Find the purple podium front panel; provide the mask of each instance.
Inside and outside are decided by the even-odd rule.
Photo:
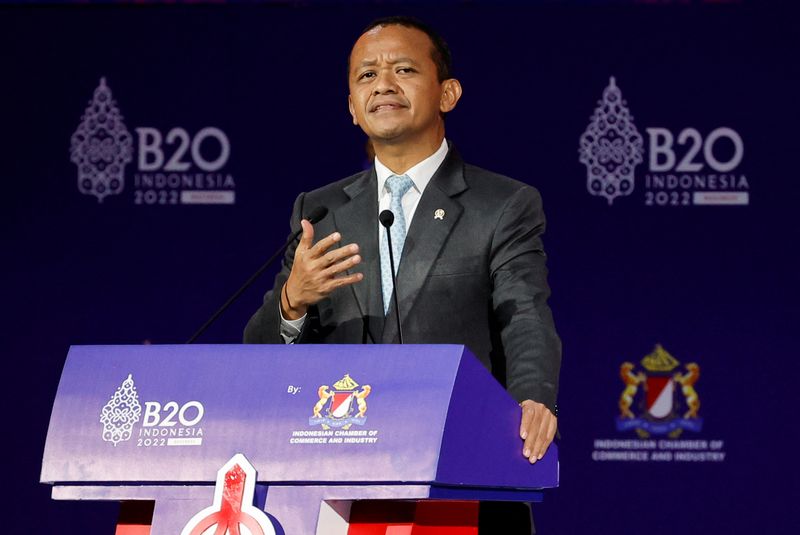
[[[271,482],[382,481],[433,481],[440,439],[462,349],[457,346],[418,346],[413,349],[389,346],[86,346],[70,348],[51,417],[42,475],[43,482],[214,481],[218,469],[237,452],[245,453],[263,478]],[[367,412],[348,426],[343,420],[325,416],[333,401],[342,410],[346,402],[357,413],[358,401],[366,402]],[[324,403],[318,419],[312,418],[322,390],[339,398]],[[111,417],[107,437],[101,419],[105,406]],[[353,398],[369,386],[369,394],[362,400]]]
[[[328,498],[319,488],[363,488],[351,498],[366,496],[407,499],[413,496],[470,499],[533,500],[540,489],[557,486],[558,466],[554,447],[542,461],[531,467],[520,454],[519,407],[462,345],[300,345],[296,346],[234,345],[224,346],[183,345],[177,346],[77,346],[70,348],[53,408],[40,481],[86,488],[90,495],[112,498],[134,484],[162,489],[152,496],[179,496],[193,486],[214,484],[217,470],[236,453],[243,453],[258,470],[258,482],[278,488],[315,487],[315,499],[347,499],[340,491]],[[319,510],[311,512],[313,518],[280,520],[287,525],[312,525]],[[159,519],[153,524],[172,525],[181,520]],[[292,510],[290,503],[278,509]],[[97,492],[105,485],[109,493]]]

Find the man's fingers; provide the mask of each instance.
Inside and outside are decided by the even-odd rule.
[[[303,231],[299,244],[301,248],[307,249],[311,248],[313,244],[314,232],[313,225],[306,219],[301,220],[301,226]]]
[[[557,417],[553,416],[549,421],[548,430],[548,438],[551,444],[554,439],[556,435],[557,431]]]
[[[533,461],[541,459],[553,438],[549,436],[550,422],[550,417],[548,409],[540,409],[542,413],[547,413],[549,414],[544,414],[539,427],[536,431],[536,437],[532,449],[532,453],[530,459]]]
[[[536,403],[530,400],[526,400],[521,403],[522,411],[522,416],[520,432],[520,437],[524,440],[523,449],[523,455],[527,458],[531,458],[532,452],[532,447],[536,436],[535,431],[538,427],[538,421],[542,418]]]
[[[534,447],[539,436],[539,431],[543,417],[542,411],[542,407],[534,407],[534,413],[527,430],[527,437],[525,440],[523,450],[523,454],[533,462],[535,462],[536,458]]]
[[[520,404],[522,408],[522,416],[520,428],[520,438],[524,440],[527,439],[529,427],[534,414],[534,409],[532,403],[526,401]]]
[[[333,247],[343,238],[339,232],[334,232],[313,244],[313,226],[306,220],[301,220],[303,234],[295,256],[295,261],[290,279],[294,277],[298,280],[292,286],[300,289],[292,293],[292,300],[302,304],[314,304],[329,294],[337,288],[358,282],[363,279],[363,274],[357,273],[346,276],[341,276],[347,270],[361,262],[361,257],[358,253],[359,249],[358,244],[351,244],[340,247]]]
[[[327,251],[330,247],[341,240],[341,235],[339,232],[335,232],[318,241],[314,246],[310,248],[309,252],[311,258],[318,258],[323,256]]]
[[[522,409],[522,416],[520,430],[520,436],[523,440],[523,455],[533,463],[542,458],[554,438],[557,428],[557,419],[545,405],[529,400],[525,400],[520,405]]]
[[[322,294],[326,295],[343,286],[348,286],[356,283],[362,280],[364,277],[364,273],[352,273],[354,274],[340,277],[333,277],[327,281],[322,289]]]
[[[360,255],[354,253],[358,251],[357,247],[353,247],[353,248],[335,256],[331,263],[321,274],[325,278],[330,278],[335,277],[360,263],[362,259]],[[326,262],[328,255],[326,255]]]
[[[318,264],[321,269],[327,269],[358,253],[359,249],[358,244],[350,244],[329,251],[323,255],[318,260]]]
[[[332,278],[329,287],[329,291],[345,286],[353,284],[362,280],[364,275],[361,273],[356,273],[347,276]]]

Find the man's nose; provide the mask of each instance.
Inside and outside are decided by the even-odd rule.
[[[389,94],[398,92],[397,80],[393,71],[389,69],[390,70],[383,70],[378,73],[376,82],[374,89],[375,94]]]

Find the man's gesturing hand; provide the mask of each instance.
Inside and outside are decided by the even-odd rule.
[[[520,405],[522,409],[522,417],[520,429],[520,436],[524,441],[523,454],[532,464],[542,458],[553,439],[557,429],[557,417],[543,404],[530,400],[524,400]]]
[[[303,233],[295,252],[292,270],[281,292],[281,310],[287,319],[297,319],[306,314],[308,307],[318,302],[337,288],[363,280],[363,273],[341,275],[348,269],[358,264],[362,259],[358,254],[358,244],[351,244],[330,250],[332,246],[341,240],[341,235],[336,231],[313,245],[314,231],[313,226],[305,219],[301,221]]]

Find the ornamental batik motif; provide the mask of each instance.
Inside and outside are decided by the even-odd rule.
[[[609,86],[605,89],[596,109],[586,130],[580,138],[580,162],[587,167],[587,189],[593,195],[605,197],[610,206],[616,197],[628,195],[634,190],[634,168],[643,161],[643,139],[633,122],[633,118],[613,77],[611,77]]]
[[[78,167],[78,188],[81,193],[94,195],[101,203],[106,196],[120,193],[124,188],[124,166],[132,161],[133,145],[132,137],[123,123],[123,118],[112,97],[111,89],[106,85],[105,78],[101,78],[99,86],[95,89],[93,97],[86,109],[80,124],[71,139],[71,160]]]
[[[141,413],[141,406],[138,400],[138,395],[131,375],[128,375],[101,411],[100,421],[103,425],[102,437],[105,442],[112,442],[115,447],[120,442],[131,439],[133,426],[139,421]]]

